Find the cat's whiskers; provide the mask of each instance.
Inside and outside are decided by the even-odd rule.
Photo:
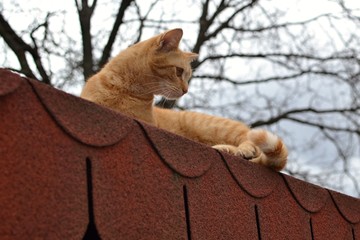
[[[174,93],[175,94],[177,95],[180,91],[179,92],[179,87],[174,84],[170,83],[168,80],[155,75],[149,74],[143,74],[150,77],[151,77],[157,78],[158,79],[162,81],[160,83],[156,81],[148,82],[142,85],[150,92],[153,91],[153,93],[158,92],[162,95],[167,98],[173,98]],[[149,89],[148,87],[149,85]]]
[[[147,88],[147,91],[143,92],[144,93],[138,95],[139,97],[149,95],[149,94],[156,95],[159,93],[166,95],[164,94],[165,92],[167,96],[168,95],[171,95],[166,93],[167,92],[170,92],[168,86],[163,86],[155,85],[157,86],[153,86],[149,88]]]
[[[143,89],[142,90],[142,94],[138,95],[140,96],[149,95],[149,94],[153,94],[158,91],[163,87],[161,86],[160,86],[159,82],[158,82],[152,81],[154,82],[149,82],[145,83],[142,85]],[[143,90],[147,89],[146,90],[146,91]]]
[[[154,85],[150,85],[150,84],[144,88],[147,90],[145,91],[140,95],[146,95],[153,94],[153,95],[157,92],[161,91],[162,90],[167,88],[164,86],[160,86],[157,82],[156,86],[154,83]]]

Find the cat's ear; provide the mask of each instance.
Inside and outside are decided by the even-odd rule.
[[[160,36],[159,45],[159,49],[163,51],[171,51],[177,49],[179,45],[180,41],[182,37],[183,33],[182,29],[178,28],[176,29],[170,30],[166,32]]]
[[[195,53],[189,52],[184,53],[186,54],[186,56],[190,62],[191,62],[197,59],[199,55]]]

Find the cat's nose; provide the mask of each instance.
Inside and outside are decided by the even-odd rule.
[[[188,87],[184,87],[186,86],[182,87],[183,94],[186,94],[188,91]]]

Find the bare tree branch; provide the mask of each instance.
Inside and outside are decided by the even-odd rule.
[[[269,119],[264,121],[262,120],[251,123],[251,127],[256,127],[273,124],[281,120],[285,119],[295,121],[301,123],[307,124],[321,128],[325,128],[334,130],[339,131],[345,131],[357,133],[360,133],[360,129],[352,129],[334,128],[327,126],[325,127],[318,124],[313,123],[298,119],[291,117],[290,115],[298,114],[301,113],[301,114],[308,113],[323,114],[336,113],[351,113],[355,112],[360,111],[360,106],[355,106],[355,107],[336,109],[322,109],[322,110],[309,107],[310,108],[302,108],[289,110],[278,115],[274,117],[269,118]]]
[[[118,10],[114,24],[110,34],[107,42],[103,50],[103,52],[100,60],[97,65],[98,68],[101,68],[108,60],[111,54],[112,48],[114,43],[121,24],[123,23],[123,19],[126,11],[127,9],[134,0],[122,0]]]
[[[19,37],[9,24],[4,18],[0,12],[0,34],[8,45],[13,51],[17,57],[21,67],[21,72],[27,76],[35,79],[37,78],[34,74],[29,65],[26,55],[27,51],[31,55],[42,78],[42,81],[47,84],[51,83],[49,78],[42,64],[40,56],[36,45],[33,47],[28,44]]]
[[[274,53],[234,53],[223,55],[211,55],[202,59],[199,63],[200,64],[204,63],[206,61],[210,60],[214,60],[228,58],[236,58],[234,57],[243,58],[266,58],[264,59],[275,57],[282,57],[286,59],[300,59],[315,60],[324,62],[327,61],[338,60],[357,59],[357,57],[352,54],[345,56],[338,55],[338,56],[334,55],[323,57],[308,54],[290,53],[285,53],[278,52]]]
[[[242,26],[241,27],[231,26],[229,24],[228,28],[234,30],[238,31],[243,33],[248,32],[252,33],[257,32],[262,32],[276,29],[287,28],[295,26],[303,26],[309,23],[314,22],[320,19],[326,17],[330,17],[334,15],[328,13],[326,14],[322,14],[318,16],[302,21],[294,22],[287,22],[279,24],[276,23],[270,24],[267,26],[260,26],[256,28],[249,28]]]
[[[297,79],[298,78],[307,74],[325,75],[330,76],[336,77],[340,79],[343,79],[338,73],[334,72],[323,71],[309,70],[303,70],[299,72],[294,74],[290,74],[285,76],[275,76],[263,78],[239,80],[236,80],[228,78],[223,75],[219,74],[220,75],[205,75],[207,74],[196,75],[192,76],[195,78],[204,79],[210,79],[229,82],[235,85],[240,85],[257,84],[273,82],[292,81]]]
[[[83,54],[83,61],[82,63],[84,78],[85,79],[89,78],[94,72],[95,71],[94,66],[93,51],[91,31],[91,19],[97,3],[97,0],[94,0],[92,5],[90,7],[88,1],[89,0],[82,0],[80,5],[77,0],[75,0],[81,29],[82,40]]]
[[[217,29],[210,33],[206,36],[206,40],[208,40],[215,37],[223,30],[229,27],[229,23],[237,16],[237,14],[249,8],[254,6],[258,1],[259,0],[251,0],[250,2],[241,7],[237,9],[235,9],[234,13],[228,17],[226,21],[222,22],[217,28]],[[212,22],[213,22],[214,18],[213,18],[209,21]],[[215,15],[212,17],[216,17]]]

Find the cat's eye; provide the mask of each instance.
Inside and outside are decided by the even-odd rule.
[[[179,67],[176,67],[176,73],[177,77],[182,77],[182,75],[184,71],[184,69]]]

